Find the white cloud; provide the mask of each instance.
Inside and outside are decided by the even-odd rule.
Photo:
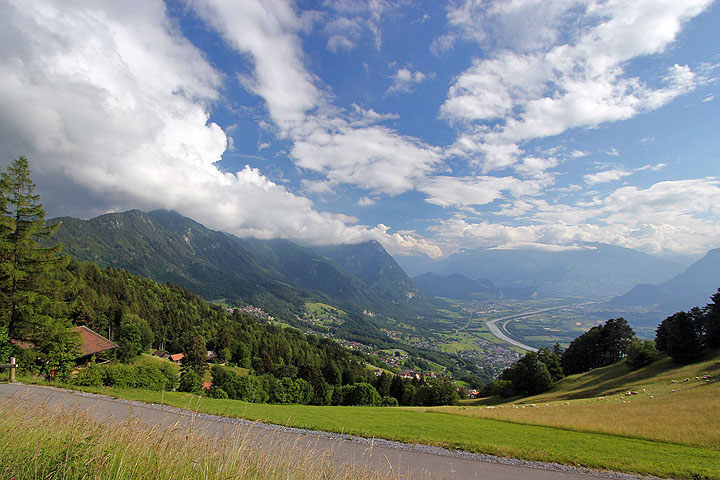
[[[289,154],[299,167],[324,174],[331,184],[351,184],[373,192],[394,195],[413,189],[415,180],[425,175],[441,162],[442,152],[413,138],[401,135],[389,128],[371,124],[374,119],[378,121],[390,118],[358,107],[348,114],[330,105],[317,80],[305,68],[298,34],[301,24],[291,7],[283,3],[244,2],[240,7],[215,0],[208,0],[203,4],[196,3],[199,14],[222,35],[231,46],[241,52],[252,55],[254,61],[252,75],[243,77],[246,85],[265,100],[271,118],[280,129],[280,133],[294,142]],[[377,21],[388,6],[383,2],[374,2],[368,10],[352,2],[339,2],[332,7],[343,13],[359,11],[366,12]]]
[[[365,207],[372,206],[376,204],[376,200],[369,197],[362,197],[357,201],[357,205],[361,207]]]
[[[415,86],[423,82],[428,76],[419,71],[413,72],[406,68],[399,68],[393,76],[393,83],[386,92],[387,94],[395,92],[401,92],[408,93],[412,92]]]
[[[703,98],[702,102],[710,102],[714,100],[714,95],[709,95],[704,98]]]
[[[480,205],[489,204],[499,199],[504,198],[506,193],[515,196],[525,196],[537,194],[541,190],[542,183],[535,181],[525,181],[510,177],[479,176],[473,177],[463,177],[435,176],[422,181],[418,187],[418,190],[428,195],[426,202],[444,207]]]
[[[216,164],[228,146],[228,137],[219,126],[208,121],[211,105],[221,100],[220,90],[223,77],[207,62],[202,53],[186,40],[167,17],[163,2],[142,0],[133,2],[63,2],[62,9],[54,3],[38,1],[18,6],[11,2],[0,2],[3,12],[0,27],[12,41],[3,42],[0,60],[0,125],[0,143],[14,155],[26,154],[48,210],[64,214],[87,214],[132,208],[170,208],[210,226],[244,236],[292,238],[307,243],[334,243],[379,240],[391,251],[415,249],[437,255],[437,248],[422,239],[358,225],[353,217],[317,211],[311,201],[269,180],[258,169],[247,166],[235,173],[220,171]],[[272,118],[288,133],[306,121],[306,111],[322,103],[322,95],[299,59],[300,52],[285,31],[303,26],[285,3],[273,3],[274,17],[266,16],[267,3],[245,4],[242,12],[228,12],[237,27],[246,28],[238,43],[267,59],[255,63],[255,77],[244,79],[249,89],[265,98]],[[197,7],[212,18],[219,11]]]
[[[349,51],[355,48],[356,45],[351,40],[344,36],[336,34],[331,36],[328,40],[327,44],[327,48],[334,53],[336,53],[340,50],[344,50]]]
[[[604,150],[603,153],[610,156],[619,157],[620,155],[620,153],[618,149],[614,147],[612,147],[607,150]]]
[[[611,169],[603,171],[592,174],[586,174],[584,177],[585,181],[588,185],[592,185],[620,180],[622,178],[628,176],[632,174],[632,172],[621,169]]]
[[[396,195],[413,189],[417,180],[433,170],[442,158],[440,149],[425,145],[415,139],[401,136],[388,128],[376,125],[363,128],[351,128],[343,121],[337,121],[338,127],[335,131],[327,131],[321,128],[302,138],[297,138],[291,150],[291,156],[300,167],[323,173],[333,183],[343,183],[352,184],[374,192]]]
[[[525,199],[503,206],[498,215],[522,216],[528,224],[519,226],[484,221],[472,223],[460,214],[431,227],[444,251],[449,253],[460,248],[490,247],[529,244],[572,246],[587,242],[602,242],[651,252],[666,251],[701,253],[720,245],[720,180],[713,178],[659,182],[646,189],[630,186],[622,187],[607,195],[599,195],[590,202],[572,204],[551,204],[541,199]]]
[[[625,71],[628,62],[637,57],[661,52],[675,39],[684,23],[704,10],[712,0],[675,1],[639,0],[630,5],[624,0],[593,1],[589,0],[547,2],[536,0],[519,0],[494,3],[466,0],[449,9],[448,22],[467,40],[478,42],[489,53],[489,58],[476,59],[470,68],[456,78],[441,109],[442,116],[452,124],[465,126],[465,133],[459,136],[456,146],[460,150],[468,137],[473,138],[474,152],[484,164],[483,172],[507,167],[510,157],[501,162],[489,155],[483,145],[490,144],[495,152],[503,145],[509,150],[526,141],[560,134],[571,128],[597,126],[603,123],[629,119],[641,113],[659,108],[676,97],[692,90],[700,81],[688,66],[672,65],[662,79],[664,86],[653,88],[640,78],[626,76]],[[534,21],[539,21],[539,28],[531,28]]]

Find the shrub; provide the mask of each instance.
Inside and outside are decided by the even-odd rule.
[[[210,389],[209,391],[209,395],[211,398],[220,399],[227,399],[229,398],[227,392],[226,392],[221,388],[217,387],[213,385]]]
[[[179,386],[179,390],[183,392],[200,393],[202,389],[202,382],[198,374],[191,370],[187,370],[181,375]]]
[[[627,353],[626,362],[632,368],[639,368],[648,365],[654,361],[658,354],[658,352],[655,346],[655,342],[651,340],[642,341],[634,337],[627,349],[626,355]]]
[[[102,367],[92,362],[85,368],[79,370],[76,376],[72,379],[71,383],[80,386],[86,386],[101,387],[103,384],[103,378],[104,376]]]
[[[381,405],[387,406],[396,407],[398,406],[398,402],[397,399],[391,396],[385,395],[387,396],[383,396],[381,401]]]

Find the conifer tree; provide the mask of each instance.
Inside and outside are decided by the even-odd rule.
[[[78,339],[68,328],[70,324],[62,295],[62,275],[68,260],[60,255],[61,245],[46,247],[41,240],[48,239],[58,227],[45,224],[45,212],[30,178],[30,171],[27,159],[21,155],[10,164],[0,176],[0,320],[6,326],[10,339],[28,340],[35,343],[37,351],[58,349],[72,352]],[[46,345],[49,336],[64,346]]]

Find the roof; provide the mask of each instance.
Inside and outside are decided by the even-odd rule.
[[[81,348],[82,356],[86,356],[113,349],[118,347],[118,345],[95,332],[84,326],[78,326],[73,329],[80,333],[82,341]]]
[[[170,356],[170,358],[171,360],[176,362],[179,361],[183,358],[184,358],[184,354],[182,353],[177,353],[179,354],[174,354]]]

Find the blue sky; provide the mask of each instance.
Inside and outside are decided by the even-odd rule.
[[[453,2],[221,0],[100,2],[75,0],[23,2],[0,0],[5,14],[0,21],[0,141],[3,165],[22,153],[28,157],[48,214],[86,217],[129,209],[172,208],[210,227],[245,236],[289,238],[308,245],[379,240],[392,254],[442,256],[464,248],[580,249],[586,242],[604,242],[659,254],[698,254],[720,245],[720,90],[720,4],[711,0],[458,0]]]

